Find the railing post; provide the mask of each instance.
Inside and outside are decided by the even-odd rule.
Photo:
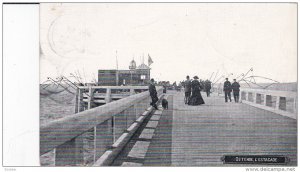
[[[78,101],[79,93],[79,88],[76,89],[75,103],[75,113],[78,113],[78,109],[79,103],[78,105],[79,99]]]
[[[84,160],[83,155],[83,138],[84,137],[80,136],[76,138],[71,139],[73,140],[68,141],[63,144],[56,147],[55,156],[55,165],[58,166],[67,166],[72,165],[70,166],[78,165],[82,164]]]
[[[255,96],[254,103],[259,104],[261,103],[261,94],[258,95],[258,93],[255,93]]]
[[[129,107],[125,112],[125,113],[127,116],[127,127],[128,127],[137,119],[135,113],[135,105],[133,105]]]
[[[105,102],[106,104],[110,102],[111,102],[111,90],[112,89],[108,88],[106,90]]]
[[[88,107],[86,108],[91,109],[92,107],[93,98],[94,94],[93,96],[93,90],[91,85],[89,85],[88,101]]]
[[[138,104],[140,103],[135,103],[133,107],[134,109],[134,113],[136,120],[138,117],[138,106],[139,108]]]
[[[77,113],[83,111],[84,110],[83,99],[83,89],[80,89],[79,87],[78,92],[78,99],[77,103],[78,103],[77,107],[78,107]]]
[[[113,143],[111,123],[111,120],[108,120],[104,122],[100,124],[99,124],[95,127],[94,128],[94,163],[98,158],[102,157],[101,156],[112,143]]]
[[[245,101],[248,101],[248,91],[245,91]]]
[[[94,163],[96,162],[98,158],[97,157],[97,143],[98,145],[97,136],[97,126],[93,127],[94,142],[94,146],[93,144],[94,148],[93,150],[94,150],[93,164]]]
[[[133,88],[131,88],[130,91],[130,95],[134,95],[135,93]]]
[[[114,142],[119,138],[127,127],[127,117],[125,113],[126,113],[126,110],[125,110],[121,112],[120,113],[113,116],[113,130]]]
[[[263,94],[264,100],[263,101],[263,105],[266,106],[267,106],[267,94],[265,94],[267,93]]]
[[[280,106],[280,96],[276,96],[276,102],[275,109],[277,110],[281,109],[279,108]]]
[[[257,94],[256,92],[252,92],[252,102],[256,104],[256,100]]]
[[[145,99],[141,101],[136,103],[134,106],[135,110],[136,120],[138,118],[145,109],[144,107],[145,101]]]

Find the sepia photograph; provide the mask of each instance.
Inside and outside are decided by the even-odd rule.
[[[260,166],[264,165],[297,166],[297,3],[40,3],[40,158],[41,166],[220,166]]]
[[[116,2],[112,3],[104,2],[91,3],[61,2],[51,3],[43,2],[35,4],[37,28],[38,72],[38,108],[37,131],[31,129],[38,139],[37,145],[30,145],[37,150],[38,166],[43,167],[251,167],[245,171],[279,171],[294,171],[298,164],[298,119],[298,2],[212,2],[197,2],[193,3],[175,2],[166,3],[150,2]],[[13,139],[28,137],[21,134],[9,140],[8,120],[12,121],[4,110],[2,125],[7,125],[4,131],[4,159],[14,151]],[[4,164],[17,164],[7,157]],[[20,87],[20,97],[27,91]],[[32,101],[27,96],[25,101]],[[6,20],[4,24],[13,22]],[[6,92],[7,97],[13,97]],[[2,7],[8,9],[7,4]]]

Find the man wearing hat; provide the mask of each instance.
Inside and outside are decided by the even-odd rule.
[[[232,89],[230,81],[229,82],[227,77],[226,80],[224,83],[223,90],[225,94],[225,102],[228,102],[228,97],[231,103],[231,91]]]
[[[232,85],[233,94],[235,102],[238,103],[239,99],[240,86],[238,82],[237,83],[235,78],[233,81],[234,81]]]
[[[208,98],[210,95],[211,85],[211,81],[207,80],[206,80],[204,84],[204,87]]]
[[[185,99],[184,97],[185,104],[188,104],[189,98],[190,100],[191,92],[191,81],[189,76],[186,76],[186,79],[188,80],[184,81],[184,87],[185,95]]]
[[[152,78],[150,81],[149,85],[149,89],[151,100],[152,98],[151,106],[153,106],[156,110],[158,109],[156,103],[158,100],[156,88],[154,83],[154,79]]]

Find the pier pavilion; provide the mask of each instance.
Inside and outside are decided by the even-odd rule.
[[[133,59],[130,63],[129,68],[128,70],[118,70],[114,69],[110,70],[98,70],[98,85],[103,86],[111,86],[130,85],[145,85],[150,79],[150,67],[143,63],[136,67],[136,63]]]

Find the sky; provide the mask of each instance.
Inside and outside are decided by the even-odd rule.
[[[156,80],[179,81],[184,80],[186,75],[197,76],[202,79],[216,80],[223,76],[229,76],[230,80],[253,68],[253,72],[250,72],[248,76],[253,75],[267,77],[280,82],[297,82],[297,5],[293,3],[120,3],[84,3],[41,3],[40,8],[40,83],[44,82],[49,77],[55,78],[62,75],[71,78],[70,73],[80,73],[85,82],[89,82],[96,77],[98,69],[116,69],[116,56],[118,60],[118,69],[128,69],[130,61],[134,59],[138,66],[144,60],[147,65],[148,53],[154,62],[151,66],[151,76]],[[266,82],[266,80],[257,78],[257,82]]]

